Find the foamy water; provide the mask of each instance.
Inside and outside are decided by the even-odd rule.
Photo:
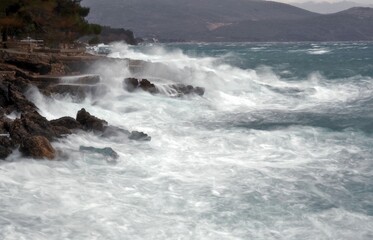
[[[58,161],[37,161],[20,157],[19,153],[13,154],[6,162],[0,163],[0,239],[231,239],[373,239],[373,152],[372,148],[373,116],[373,82],[371,76],[358,74],[329,78],[317,71],[305,76],[284,78],[277,70],[293,72],[291,65],[259,64],[256,68],[242,67],[243,50],[226,52],[237,45],[217,45],[210,51],[221,50],[218,56],[197,50],[211,47],[211,45],[157,46],[134,48],[116,44],[111,57],[145,60],[155,63],[134,77],[148,77],[161,84],[176,83],[190,84],[207,88],[205,95],[178,98],[162,95],[152,95],[144,92],[128,93],[122,87],[123,79],[132,75],[127,67],[120,64],[92,66],[92,73],[99,73],[109,92],[77,102],[68,96],[43,97],[36,89],[30,89],[27,95],[40,109],[40,113],[50,119],[74,115],[83,107],[93,115],[105,119],[112,125],[125,129],[147,132],[153,139],[149,142],[137,142],[122,138],[100,138],[92,133],[80,132],[54,143],[54,147],[64,152]],[[116,164],[108,163],[103,156],[79,151],[79,146],[111,147],[120,155]],[[252,52],[281,51],[285,54],[301,54],[288,52],[269,44],[247,47],[246,56],[255,57]],[[322,48],[331,49],[329,55],[337,51],[330,45]],[[306,45],[302,54],[308,55]]]

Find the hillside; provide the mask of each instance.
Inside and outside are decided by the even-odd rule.
[[[314,13],[285,4],[275,2],[256,0],[148,0],[113,0],[109,1],[95,0],[83,0],[82,4],[91,8],[91,13],[88,18],[89,21],[115,27],[122,27],[132,29],[139,37],[156,37],[161,39],[180,40],[198,40],[205,39],[209,32],[218,28],[246,20],[257,21],[271,19],[301,19],[307,17],[313,17],[319,15]]]
[[[154,37],[164,41],[342,41],[373,40],[373,12],[371,8],[354,8],[334,14],[319,14],[311,12],[286,4],[276,2],[256,0],[113,0],[109,2],[98,0],[85,0],[81,3],[91,8],[91,13],[88,18],[89,21],[114,27],[124,27],[133,30],[138,37]]]
[[[212,32],[206,39],[208,41],[220,40],[221,41],[366,41],[373,40],[373,8],[353,8],[348,10],[334,14],[320,16],[300,19],[296,21],[290,20],[282,20],[244,21],[228,26],[223,27]]]
[[[352,1],[331,2],[326,2],[328,1],[320,2],[309,1],[305,2],[291,3],[293,5],[300,8],[305,9],[309,11],[325,14],[335,13],[349,9],[353,7],[373,7],[373,6],[372,2],[367,1],[365,4]]]

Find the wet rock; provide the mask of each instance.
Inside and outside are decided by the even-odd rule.
[[[50,143],[48,139],[42,136],[32,136],[30,137],[24,138],[21,145],[20,150],[25,156],[31,157],[36,159],[40,159],[47,158],[45,159],[53,160],[56,156],[56,152],[55,150]]]
[[[128,138],[132,140],[141,141],[150,141],[151,139],[151,137],[145,133],[137,131],[132,131]]]
[[[9,60],[5,61],[5,63],[16,66],[17,67],[34,73],[41,74],[46,74],[50,73],[52,69],[51,65],[47,62],[41,62],[40,59],[17,59],[16,58]]]
[[[78,111],[76,119],[83,127],[83,129],[87,130],[104,131],[106,126],[109,124],[104,120],[98,118],[94,116],[93,116],[89,113],[83,108],[79,111]]]
[[[4,159],[12,153],[12,150],[13,144],[9,137],[9,135],[6,129],[6,120],[0,118],[0,159]]]
[[[203,96],[205,91],[205,89],[201,87],[194,87],[190,85],[178,84],[176,85],[171,85],[170,87],[176,91],[179,95],[183,95],[196,94],[200,96]]]
[[[25,137],[29,137],[30,135],[24,126],[21,119],[17,119],[12,122],[8,123],[7,124],[7,128],[12,139],[15,143],[21,143],[23,138]]]
[[[74,129],[81,129],[82,127],[82,126],[78,121],[71,117],[63,117],[58,119],[52,120],[51,119],[50,124],[55,127],[64,127],[71,130]]]
[[[119,156],[112,148],[108,147],[103,148],[99,148],[84,146],[80,146],[79,150],[83,152],[89,152],[101,154],[101,155],[109,157],[113,159],[118,159],[119,157]]]
[[[53,131],[56,133],[57,137],[61,137],[71,134],[72,132],[71,130],[65,127],[61,126],[52,126]]]
[[[4,110],[8,113],[10,113],[14,111],[22,112],[33,111],[37,109],[35,105],[26,98],[20,90],[19,87],[12,84],[7,84],[6,88],[4,85],[6,84],[0,84],[0,94],[2,95],[0,98],[0,106],[4,108]]]
[[[160,92],[156,86],[156,85],[152,83],[146,79],[139,80],[135,78],[126,78],[124,81],[124,87],[127,91],[132,92],[133,92],[138,89],[142,89],[144,91],[154,94],[160,93]],[[174,92],[174,95],[179,96],[194,94],[201,96],[203,96],[205,92],[205,89],[201,87],[193,87],[192,85],[176,84],[175,85],[171,85],[167,86]]]
[[[13,151],[9,148],[5,147],[1,145],[0,146],[0,159],[6,159],[12,152]]]
[[[157,93],[159,92],[155,85],[146,79],[142,79],[139,83],[141,89],[147,92],[151,93],[155,94],[153,93]]]
[[[8,106],[10,102],[9,96],[8,93],[8,89],[5,85],[0,83],[0,106],[3,107]]]
[[[155,85],[146,79],[139,80],[135,78],[126,78],[124,82],[124,86],[127,91],[132,92],[136,90],[137,89],[141,89],[144,91],[154,94],[159,92]]]
[[[125,89],[129,92],[133,92],[134,91],[139,87],[139,83],[137,79],[135,78],[126,78],[123,85]]]
[[[36,112],[30,112],[22,114],[20,119],[17,119],[12,122],[7,122],[7,129],[12,139],[16,143],[21,143],[24,137],[28,137],[34,135],[38,135],[43,136],[50,140],[52,140],[57,137],[58,137],[53,128],[53,127],[46,118],[43,117],[35,111]]]
[[[49,139],[49,140],[53,140],[57,136],[53,129],[53,127],[47,119],[35,111],[36,112],[30,112],[22,114],[21,115],[21,120],[28,133],[32,135],[40,135],[45,137]]]

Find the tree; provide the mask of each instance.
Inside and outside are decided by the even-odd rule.
[[[16,0],[1,0],[0,5],[0,24],[2,39],[3,42],[7,41],[8,37],[9,34],[17,29],[22,28],[23,24],[21,20],[17,15],[18,10],[19,11],[20,7],[19,2]]]
[[[92,33],[98,34],[101,30],[100,25],[90,24],[84,19],[89,13],[89,8],[82,7],[80,4],[81,0],[1,0],[0,11],[0,27],[2,28],[3,40],[6,40],[9,29],[16,29],[20,35],[32,35],[39,38],[43,38],[47,43],[52,44],[59,42],[63,42],[66,43],[71,42],[81,35]]]

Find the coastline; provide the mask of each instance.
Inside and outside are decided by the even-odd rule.
[[[98,118],[92,115],[83,108],[77,112],[76,118],[66,116],[58,119],[48,120],[38,112],[38,107],[28,99],[25,93],[30,89],[36,87],[41,94],[52,97],[56,95],[69,95],[79,102],[84,100],[89,93],[95,95],[102,91],[106,91],[101,82],[101,76],[92,70],[100,64],[118,64],[128,69],[131,75],[135,75],[152,62],[127,59],[118,59],[100,55],[96,55],[81,51],[63,52],[46,52],[24,51],[13,49],[0,49],[0,89],[2,97],[0,99],[0,159],[5,160],[16,148],[26,157],[37,159],[47,159],[52,160],[63,154],[54,149],[51,142],[80,131],[89,131],[103,137],[108,137],[119,134],[131,140],[140,141],[150,141],[151,137],[145,133],[136,131],[130,131],[109,125],[107,121]],[[205,90],[204,88],[181,84],[166,85],[160,88],[148,79],[123,78],[123,90],[128,92],[143,91],[153,94],[164,94],[174,97],[178,97],[191,94],[203,96]],[[117,156],[111,148],[100,149],[82,146],[81,151],[90,151]]]

